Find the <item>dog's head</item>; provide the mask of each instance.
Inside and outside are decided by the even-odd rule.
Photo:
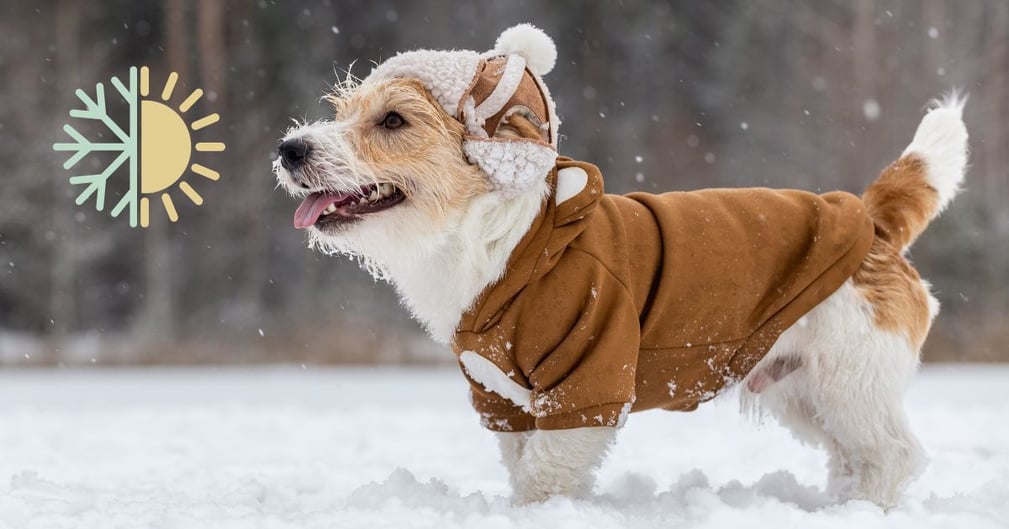
[[[326,98],[334,107],[334,119],[292,127],[281,142],[274,168],[280,186],[303,201],[294,214],[294,227],[308,230],[312,244],[324,249],[370,257],[375,244],[393,244],[403,241],[424,245],[443,237],[476,198],[494,192],[506,197],[522,193],[536,180],[542,181],[556,160],[557,121],[551,99],[539,76],[550,70],[557,56],[552,41],[541,31],[526,24],[506,30],[490,53],[420,50],[399,54],[374,69],[362,82],[349,77]]]

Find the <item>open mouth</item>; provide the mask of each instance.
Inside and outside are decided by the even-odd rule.
[[[365,215],[385,210],[397,205],[406,198],[404,193],[389,182],[361,187],[357,191],[343,192],[318,192],[308,195],[299,206],[294,215],[294,228],[303,229],[313,226],[320,228],[329,225],[341,224],[358,220]]]

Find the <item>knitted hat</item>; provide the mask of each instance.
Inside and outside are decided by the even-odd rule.
[[[417,78],[449,114],[467,127],[463,147],[470,162],[478,165],[498,189],[510,195],[517,194],[545,176],[555,165],[558,121],[553,100],[541,78],[553,68],[557,55],[555,44],[543,31],[529,24],[519,24],[504,31],[497,40],[493,50],[483,53],[461,50],[419,50],[400,53],[376,67],[364,83],[397,78]],[[542,129],[543,139],[507,138],[493,138],[501,124],[514,114],[519,114]]]

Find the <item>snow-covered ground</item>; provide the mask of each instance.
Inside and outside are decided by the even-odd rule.
[[[649,412],[632,416],[602,470],[595,496],[587,502],[557,498],[541,505],[519,508],[509,506],[506,475],[497,462],[496,444],[469,409],[463,379],[453,370],[326,369],[300,368],[168,370],[0,371],[0,528],[56,527],[109,529],[116,528],[481,528],[539,527],[563,528],[740,527],[748,528],[821,527],[993,528],[1009,526],[1009,367],[926,367],[908,395],[911,418],[933,460],[924,476],[910,488],[903,506],[886,514],[867,502],[828,505],[822,496],[825,456],[792,440],[787,432],[773,424],[757,425],[738,415],[734,399],[722,399],[691,413]]]

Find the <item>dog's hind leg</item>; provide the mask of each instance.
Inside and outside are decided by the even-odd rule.
[[[912,432],[903,407],[904,390],[917,365],[917,354],[905,337],[881,330],[870,324],[856,341],[849,345],[821,349],[815,371],[811,375],[815,383],[810,385],[811,397],[825,433],[829,436],[835,452],[842,455],[843,468],[832,472],[832,487],[849,498],[869,500],[885,508],[894,506],[907,483],[922,469],[925,460],[922,448]],[[850,478],[850,483],[844,483],[842,478]]]
[[[787,428],[797,440],[811,446],[825,449],[828,454],[828,465],[827,494],[836,499],[845,499],[849,497],[852,486],[853,472],[848,451],[825,430],[823,422],[811,400],[808,385],[810,381],[809,374],[798,368],[795,373],[786,378],[775,380],[769,385],[762,387],[759,392],[753,389],[758,384],[749,377],[743,388],[744,398],[748,401],[746,405],[752,409],[759,403],[760,412],[767,413],[774,417],[783,426]]]
[[[808,314],[803,321],[784,332],[768,355],[749,375],[743,387],[744,404],[755,404],[774,416],[800,440],[823,447],[830,453],[828,491],[842,499],[866,499],[886,508],[894,505],[907,482],[920,470],[924,458],[920,445],[910,429],[902,404],[904,390],[917,365],[917,352],[905,337],[878,328],[874,322],[872,310],[850,281]],[[777,357],[789,354],[797,355],[800,365],[793,372],[765,386],[759,383],[760,369],[771,369]],[[761,389],[760,394],[752,391],[753,386]]]

